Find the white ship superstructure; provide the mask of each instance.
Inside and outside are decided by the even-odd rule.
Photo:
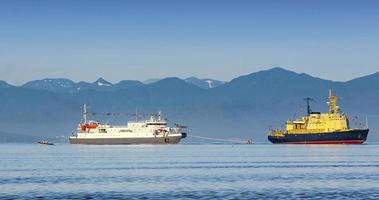
[[[138,120],[129,122],[124,126],[113,126],[107,123],[103,124],[97,121],[87,121],[87,110],[86,105],[84,105],[83,112],[83,118],[76,131],[73,135],[69,137],[70,144],[174,144],[178,143],[181,139],[186,137],[186,133],[183,132],[184,126],[177,125],[173,128],[169,127],[167,121],[163,119],[160,113],[157,115],[151,115],[147,120],[139,121]]]

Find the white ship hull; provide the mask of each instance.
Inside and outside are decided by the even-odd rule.
[[[165,137],[161,136],[153,137],[142,137],[138,138],[128,137],[122,137],[116,138],[118,137],[105,138],[107,137],[100,138],[82,137],[70,136],[69,141],[72,144],[85,144],[106,145],[121,145],[142,144],[176,144],[180,142],[181,138],[186,137],[179,134],[174,134],[176,135],[165,136]]]
[[[113,126],[108,123],[102,124],[97,121],[87,121],[87,108],[84,104],[83,111],[83,118],[81,123],[79,123],[76,132],[69,137],[69,142],[72,144],[103,144],[107,145],[116,144],[174,144],[179,143],[181,139],[188,135],[181,130],[186,126],[180,126],[176,124],[174,128],[168,127],[167,122],[159,113],[156,119],[154,115],[150,115],[150,119],[142,121],[134,121],[128,122],[126,126]]]

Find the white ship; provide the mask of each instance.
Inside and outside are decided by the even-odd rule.
[[[97,121],[87,121],[87,108],[84,104],[83,111],[83,118],[76,131],[69,138],[70,144],[174,144],[179,143],[181,139],[186,137],[188,135],[183,130],[186,126],[175,125],[175,128],[168,127],[168,122],[162,118],[161,114],[155,115],[151,115],[149,119],[142,121],[134,121],[128,122],[126,126],[113,126],[107,123],[103,124]]]

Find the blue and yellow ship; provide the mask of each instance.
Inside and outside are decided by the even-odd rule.
[[[348,116],[342,113],[337,105],[337,101],[338,97],[333,95],[331,89],[329,92],[329,102],[328,100],[329,109],[329,113],[312,112],[309,104],[310,98],[305,98],[307,101],[307,105],[308,115],[303,117],[299,120],[292,121],[288,120],[285,125],[285,130],[276,129],[269,131],[268,140],[274,143],[299,144],[361,144],[365,142],[369,131],[367,121],[365,127],[361,129],[356,129],[350,128]]]

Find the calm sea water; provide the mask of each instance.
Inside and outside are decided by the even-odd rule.
[[[128,146],[95,146],[60,144],[53,146],[47,146],[35,144],[0,144],[0,198],[11,199],[134,199],[249,199],[257,198],[280,199],[308,198],[313,199],[379,199],[379,144],[329,146],[331,145],[308,146],[263,144],[259,145],[243,145],[221,144],[214,145],[196,144],[186,144],[159,146],[148,145]]]

